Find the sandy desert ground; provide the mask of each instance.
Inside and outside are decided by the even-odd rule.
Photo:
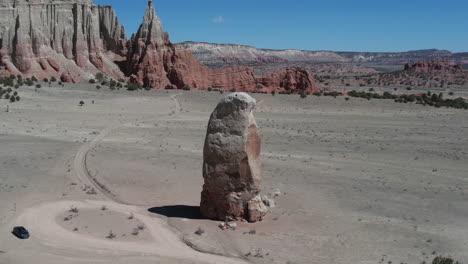
[[[105,88],[98,90],[87,85],[66,85],[65,87],[21,88],[21,101],[10,106],[10,112],[6,112],[6,100],[0,100],[0,263],[34,263],[45,264],[80,263],[280,263],[284,264],[309,263],[363,264],[380,263],[428,263],[437,255],[451,256],[464,263],[468,262],[468,116],[467,110],[440,109],[411,104],[397,104],[392,101],[315,97],[253,95],[258,101],[256,117],[263,139],[264,194],[274,197],[276,204],[264,222],[254,224],[240,223],[237,230],[222,231],[217,227],[219,222],[202,219],[198,214],[198,205],[203,182],[201,170],[203,144],[209,115],[223,95],[216,92],[184,91],[111,91]],[[31,239],[19,240],[10,233],[15,225],[24,225],[31,231]],[[205,231],[201,236],[194,233],[199,228]],[[81,108],[77,103],[82,100],[86,103]]]

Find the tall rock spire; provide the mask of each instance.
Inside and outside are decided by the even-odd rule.
[[[143,40],[146,42],[151,42],[164,43],[164,34],[161,21],[157,16],[153,5],[153,1],[149,0],[147,9],[143,18],[143,21],[136,35],[136,38]]]

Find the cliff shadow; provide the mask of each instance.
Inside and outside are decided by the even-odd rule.
[[[127,62],[124,60],[115,60],[114,62],[122,72],[126,75],[127,73]]]
[[[207,219],[203,217],[202,217],[200,213],[200,207],[198,206],[176,205],[172,205],[174,206],[165,206],[149,208],[148,211],[152,213],[168,217],[169,218],[180,218],[195,219],[193,220],[200,219]]]

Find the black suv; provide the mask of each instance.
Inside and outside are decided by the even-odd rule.
[[[15,226],[12,232],[14,235],[20,239],[28,239],[29,237],[29,233],[26,228],[25,228],[21,226],[17,226],[16,228]]]

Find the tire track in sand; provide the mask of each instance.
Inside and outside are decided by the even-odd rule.
[[[175,264],[180,260],[185,260],[191,263],[205,263],[216,264],[220,263],[233,264],[247,264],[244,260],[199,252],[193,249],[183,242],[179,236],[174,233],[163,219],[156,218],[149,216],[144,208],[124,204],[94,177],[90,175],[86,165],[87,154],[92,149],[102,140],[112,132],[131,123],[121,125],[110,127],[105,129],[91,141],[80,148],[75,156],[74,163],[74,168],[77,179],[84,185],[92,186],[102,200],[86,201],[65,201],[46,203],[25,210],[18,219],[18,223],[22,223],[30,228],[33,236],[45,244],[53,247],[96,252],[104,250],[112,254],[124,252],[131,253],[141,253],[156,257],[165,257],[173,259]],[[72,206],[87,209],[98,209],[104,205],[114,211],[126,214],[132,212],[134,216],[145,224],[151,233],[152,241],[146,242],[122,242],[96,238],[68,231],[57,222],[57,217]],[[180,113],[181,107],[177,97],[179,93],[169,97],[174,101],[176,115]],[[145,121],[154,121],[159,119],[153,119]]]

